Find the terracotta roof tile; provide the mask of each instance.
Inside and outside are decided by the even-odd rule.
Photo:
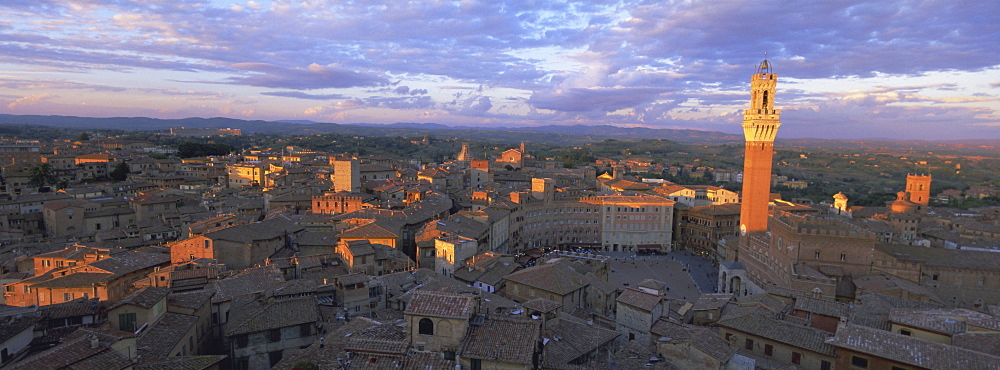
[[[317,322],[319,316],[317,299],[310,296],[266,303],[261,306],[253,307],[243,310],[242,315],[233,318],[226,325],[226,335],[230,336],[292,326],[307,323]]]
[[[170,289],[163,287],[145,287],[123,298],[116,304],[111,307],[112,308],[118,307],[122,305],[129,304],[148,309],[164,298],[170,293]]]
[[[834,355],[834,348],[825,342],[830,337],[830,333],[814,328],[801,326],[752,314],[729,319],[725,319],[718,322],[718,326],[728,328],[771,340],[830,356]]]
[[[561,295],[565,295],[584,287],[584,276],[571,268],[561,263],[547,263],[515,272],[508,276],[504,279]]]
[[[463,344],[460,353],[463,358],[468,358],[531,366],[537,342],[540,338],[540,321],[510,317],[488,316],[482,325],[472,327]]]
[[[621,335],[616,331],[586,324],[583,320],[564,313],[559,315],[558,320],[547,324],[546,331],[544,335],[548,340],[544,348],[544,368],[563,368],[570,362],[597,349]]]
[[[200,356],[177,356],[159,359],[143,359],[144,362],[134,367],[138,370],[200,370],[209,369],[218,364],[228,356],[223,355],[204,355]]]
[[[617,302],[639,308],[646,311],[652,311],[656,305],[660,303],[662,298],[661,296],[634,289],[628,288],[621,293],[619,295],[616,300]]]
[[[453,318],[468,318],[472,314],[474,302],[474,298],[470,296],[431,292],[423,292],[419,291],[413,293],[413,297],[406,309],[405,314],[412,315]]]
[[[144,360],[148,359],[168,357],[171,351],[176,347],[177,343],[184,339],[187,332],[198,323],[199,318],[196,316],[167,312],[157,321],[143,332],[137,340],[137,350],[140,357]]]
[[[1000,369],[1000,357],[940,343],[923,340],[914,337],[895,334],[890,332],[853,324],[848,324],[842,327],[838,328],[837,335],[827,340],[828,345],[868,354],[924,368],[935,369],[963,369],[967,370],[990,369]]]

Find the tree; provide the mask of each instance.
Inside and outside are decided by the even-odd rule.
[[[29,185],[40,189],[45,186],[51,184],[57,184],[58,178],[53,173],[52,166],[48,163],[42,163],[29,169]]]
[[[116,182],[124,181],[127,177],[130,172],[130,168],[126,162],[122,161],[117,164],[114,169],[110,172],[109,176]]]
[[[81,133],[78,137],[78,140],[81,141],[89,141],[90,139],[90,138],[89,134],[85,133]]]

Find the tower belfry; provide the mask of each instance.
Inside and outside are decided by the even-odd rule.
[[[757,67],[751,79],[751,104],[749,109],[744,110],[744,119],[742,124],[745,138],[745,151],[743,183],[741,206],[741,233],[767,231],[769,198],[773,156],[773,143],[780,124],[780,110],[774,108],[775,94],[778,75],[772,71],[771,63],[765,59]]]

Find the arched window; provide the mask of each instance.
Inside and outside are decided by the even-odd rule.
[[[763,98],[763,107],[766,109],[768,106],[768,91],[764,91]]]
[[[432,320],[428,318],[422,318],[418,323],[418,333],[426,335],[434,335],[434,325]]]

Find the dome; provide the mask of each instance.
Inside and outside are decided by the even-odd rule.
[[[832,197],[836,200],[846,200],[849,198],[841,192],[839,192]]]

